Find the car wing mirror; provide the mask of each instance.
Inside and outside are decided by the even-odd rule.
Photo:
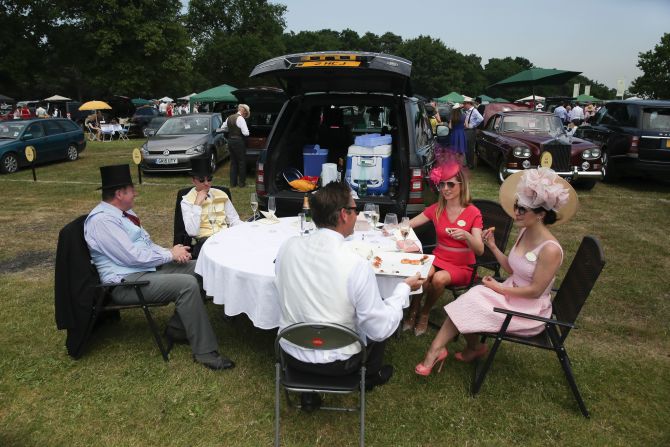
[[[33,134],[31,133],[26,133],[20,138],[23,140],[28,140],[33,139]]]

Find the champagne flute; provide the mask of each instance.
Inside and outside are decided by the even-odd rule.
[[[273,219],[276,211],[276,204],[275,197],[273,196],[269,196],[268,199],[268,213],[270,214],[270,218]]]
[[[408,217],[404,216],[401,220],[399,227],[400,229],[400,233],[403,238],[403,249],[406,249],[407,244],[406,243],[407,236],[409,235],[410,229],[410,221]]]
[[[210,223],[213,234],[216,231],[214,226],[216,222],[216,217],[215,210],[213,204],[210,204],[209,208],[208,209],[208,219]]]
[[[371,223],[373,231],[377,229],[377,225],[380,217],[379,206],[373,204],[373,207],[371,215]]]
[[[251,208],[253,212],[253,220],[254,222],[257,218],[258,210],[258,199],[257,194],[254,192],[250,194],[250,202]]]

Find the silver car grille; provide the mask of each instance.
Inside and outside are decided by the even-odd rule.
[[[556,171],[569,171],[571,164],[570,160],[571,158],[571,145],[559,143],[556,139],[550,142],[541,144],[540,151],[540,157],[543,152],[548,151],[552,157],[552,169]]]

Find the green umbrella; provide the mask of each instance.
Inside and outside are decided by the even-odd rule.
[[[482,102],[482,103],[487,102],[492,103],[496,101],[496,99],[487,95],[483,94],[482,94],[478,96]]]
[[[151,101],[141,98],[133,98],[135,99],[131,99],[132,104],[136,106],[139,106],[151,104]]]
[[[583,94],[578,96],[577,95],[576,101],[581,102],[599,102],[603,101],[599,99],[590,95]]]
[[[190,97],[188,101],[192,104],[196,102],[226,102],[237,103],[238,100],[231,92],[237,89],[236,88],[227,84],[224,84],[199,93]]]
[[[464,99],[464,97],[456,92],[452,92],[439,98],[435,98],[435,101],[443,103],[452,102],[450,103],[455,103],[457,102],[462,103]]]
[[[494,87],[527,85],[532,87],[532,92],[534,97],[534,89],[536,85],[557,85],[565,83],[570,79],[580,74],[580,72],[554,69],[532,68],[518,73],[512,76],[497,82],[488,88]]]

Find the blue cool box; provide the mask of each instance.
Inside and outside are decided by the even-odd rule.
[[[365,180],[367,184],[367,194],[384,194],[388,192],[391,161],[391,155],[392,147],[390,143],[373,147],[367,147],[355,145],[350,146],[348,150],[345,179],[352,188],[358,192],[358,185],[357,180]]]
[[[390,134],[383,135],[375,133],[360,135],[356,137],[354,142],[355,146],[370,147],[375,147],[385,145],[390,145],[392,142],[392,138]]]
[[[307,176],[321,176],[322,164],[326,163],[328,154],[328,149],[322,148],[317,144],[315,145],[306,145],[303,147],[304,175]]]

